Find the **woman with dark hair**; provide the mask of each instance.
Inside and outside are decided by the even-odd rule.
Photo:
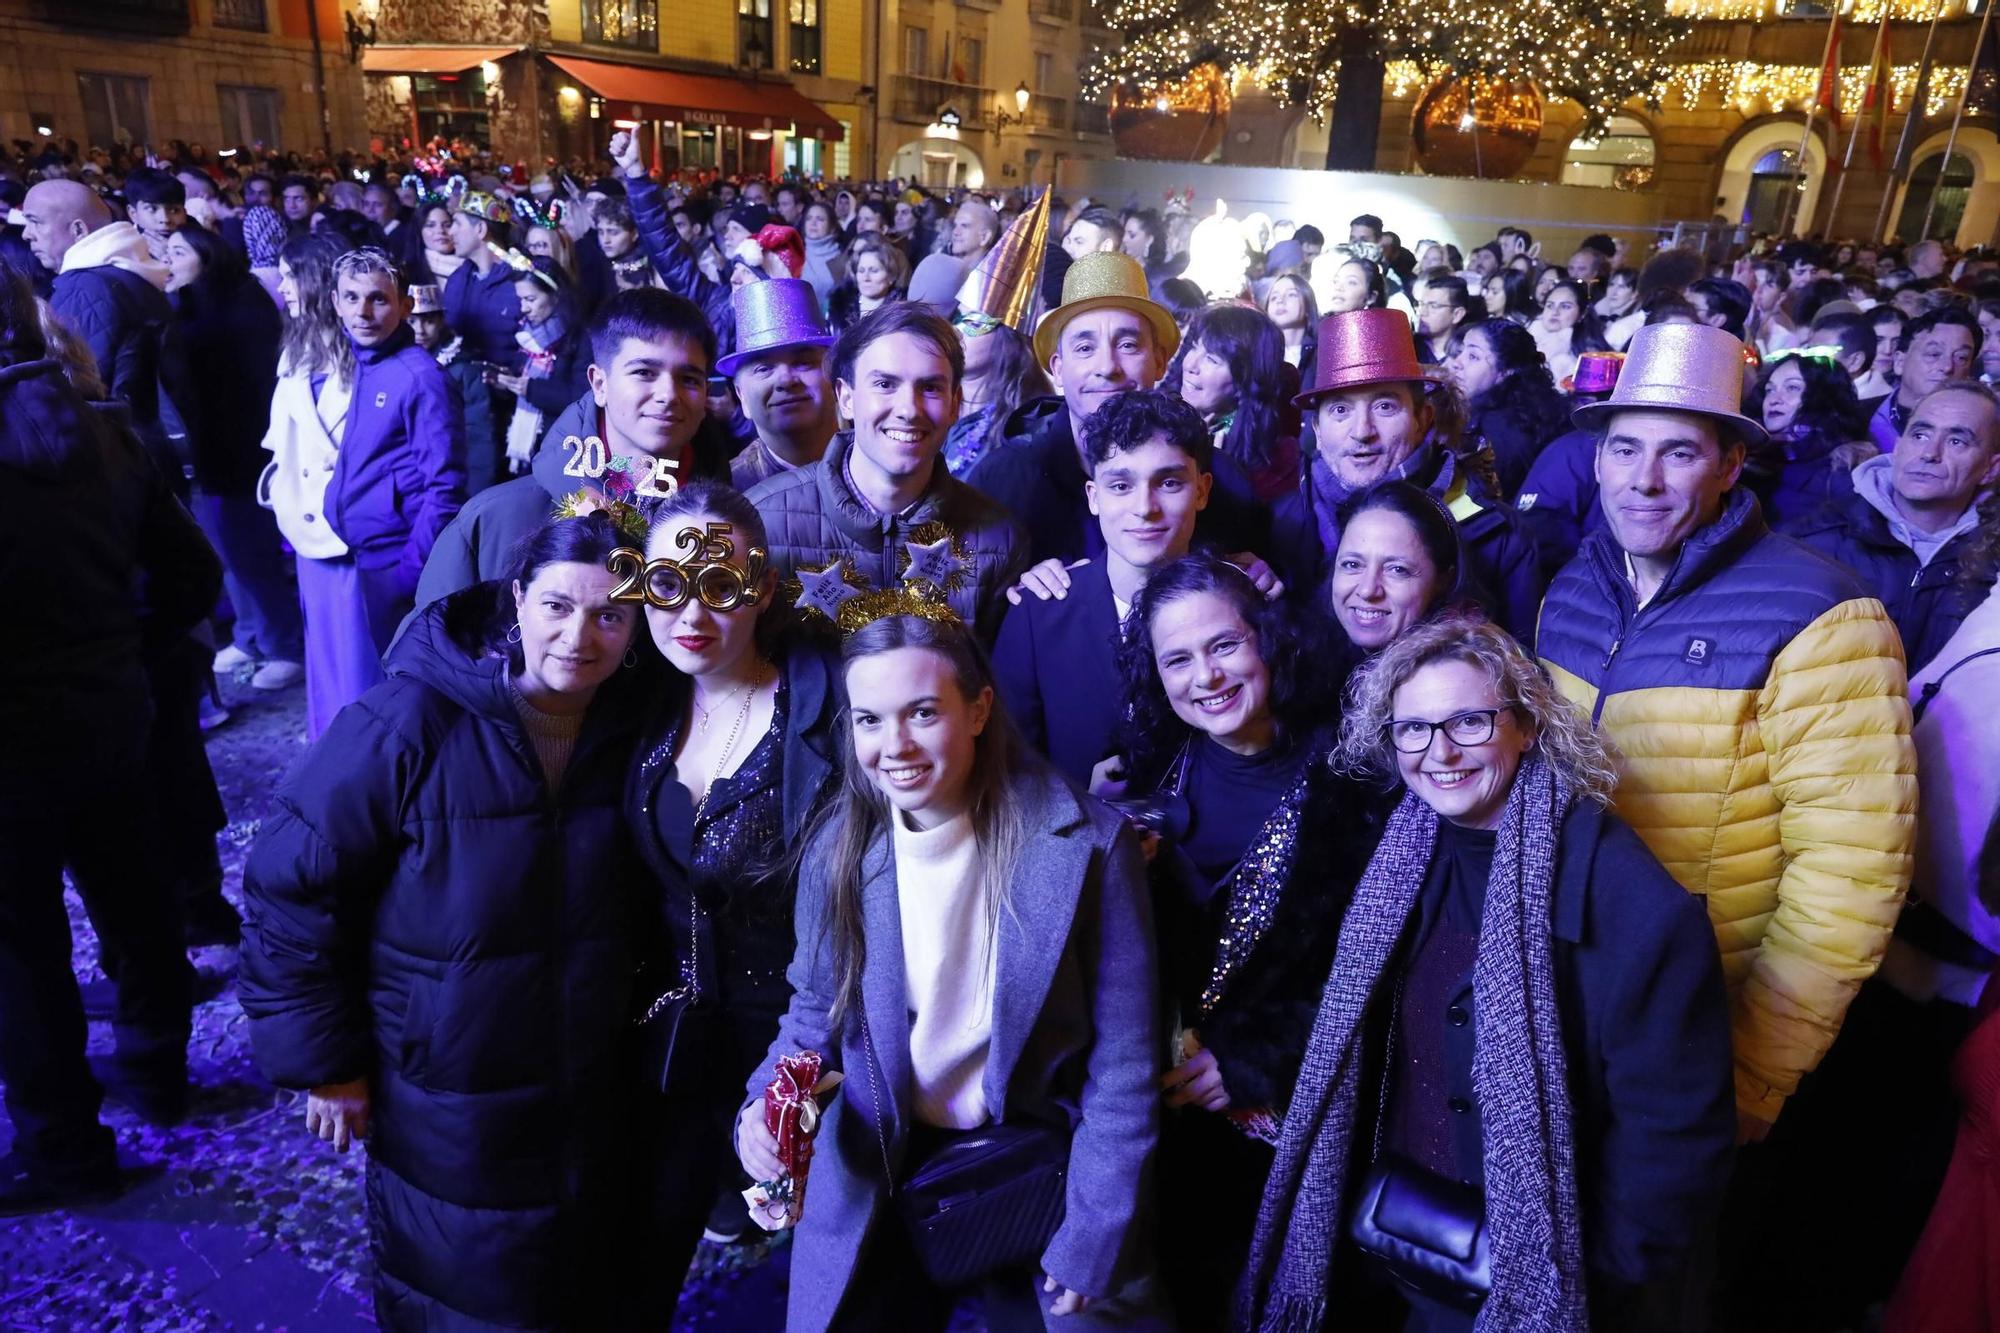
[[[511,374],[495,366],[490,372],[493,384],[518,400],[507,426],[504,452],[515,472],[525,471],[543,435],[546,423],[552,422],[590,390],[588,372],[593,356],[578,302],[578,290],[554,259],[536,256],[526,268],[516,267],[515,293],[520,306],[520,330],[515,337],[526,355],[520,371]],[[499,462],[501,441],[474,441],[468,432],[467,492],[472,495],[500,480]]]
[[[943,456],[952,475],[963,479],[988,451],[1005,437],[1007,423],[1024,402],[1047,395],[1052,391],[1027,335],[1009,325],[997,324],[980,331],[973,321],[961,321],[955,326],[965,348],[965,369],[962,383],[963,409],[946,437]]]
[[[1506,266],[1488,276],[1482,288],[1482,295],[1490,318],[1504,318],[1513,323],[1526,326],[1540,314],[1540,307],[1533,294],[1534,284],[1532,279],[1516,268]]]
[[[1853,492],[1850,472],[1854,464],[1878,453],[1869,435],[1867,417],[1854,393],[1852,379],[1834,358],[1808,351],[1776,353],[1745,399],[1744,412],[1764,423],[1772,448],[1783,452],[1777,476],[1758,490],[1767,522],[1774,527],[1807,517],[1828,501]]]
[[[165,252],[172,276],[169,293],[176,310],[180,352],[192,373],[179,377],[190,392],[177,404],[186,426],[194,475],[191,509],[223,559],[228,600],[235,616],[232,643],[215,656],[215,671],[225,674],[254,666],[251,685],[268,691],[290,687],[304,678],[303,626],[295,577],[272,514],[257,503],[256,492],[267,458],[262,446],[269,425],[284,327],[283,318],[232,247],[218,235],[190,224],[170,234]]]
[[[1493,451],[1497,481],[1506,496],[1516,495],[1534,460],[1549,442],[1569,430],[1569,401],[1556,388],[1534,337],[1524,327],[1503,318],[1485,320],[1462,329],[1445,364],[1446,373],[1468,408],[1467,434],[1483,438]]]
[[[611,1326],[619,1296],[629,1158],[622,1042],[629,1029],[637,872],[622,810],[641,709],[638,610],[614,597],[609,557],[629,540],[608,512],[552,520],[520,543],[510,580],[471,587],[423,608],[388,654],[389,678],[349,705],[286,781],[248,859],[241,991],[259,1067],[277,1085],[306,1091],[306,1128],[343,1152],[365,1138],[377,1321],[392,1330],[473,1324],[544,1329]]]
[[[1339,507],[1340,541],[1329,568],[1329,598],[1333,613],[1356,657],[1372,656],[1465,593],[1461,583],[1463,564],[1458,527],[1440,500],[1409,481],[1392,478],[1349,496]]]
[[[1586,351],[1610,351],[1584,285],[1563,277],[1548,287],[1541,300],[1541,313],[1529,330],[1548,367],[1549,375],[1557,388],[1566,390],[1574,377],[1579,355]]]
[[[713,1204],[728,1224],[710,1229],[734,1233],[747,1224],[729,1136],[739,1098],[735,1077],[758,1066],[791,996],[784,972],[794,953],[790,856],[835,782],[837,694],[828,661],[809,641],[785,633],[775,577],[755,554],[767,546],[763,519],[740,493],[717,482],[699,481],[682,487],[653,510],[645,556],[678,563],[647,583],[653,594],[644,612],[654,645],[673,670],[643,730],[625,806],[640,852],[658,883],[657,906],[646,915],[641,995],[641,1135],[648,1215],[646,1311],[653,1326],[665,1326]]]
[[[1646,314],[1639,293],[1639,272],[1628,266],[1622,266],[1611,271],[1603,293],[1594,308],[1600,320],[1606,342],[1611,350],[1622,352],[1629,344],[1632,337],[1645,322]]]
[[[1326,271],[1323,281],[1315,272],[1314,291],[1321,315],[1364,309],[1381,309],[1388,305],[1388,287],[1382,267],[1373,260],[1337,247],[1322,258],[1315,268]]]
[[[854,217],[853,230],[856,236],[886,233],[893,213],[892,207],[879,197],[870,195],[857,204]]]
[[[1350,900],[1262,1203],[1245,1287],[1248,1328],[1316,1328],[1330,1308],[1358,1327],[1467,1332],[1477,1327],[1544,1331],[1689,1327],[1705,1315],[1699,1257],[1734,1164],[1734,1095],[1726,994],[1708,915],[1607,807],[1617,771],[1591,727],[1509,635],[1482,619],[1446,617],[1412,631],[1354,674],[1340,736],[1343,768],[1401,782],[1394,811]],[[1420,1237],[1400,1246],[1412,1205],[1425,1210]],[[1477,1236],[1483,1264],[1448,1238]],[[1406,1319],[1369,1307],[1408,1303]]]
[[[1154,810],[1169,829],[1153,861],[1160,920],[1162,988],[1175,1021],[1160,1162],[1160,1268],[1183,1328],[1222,1328],[1246,1254],[1266,1171],[1331,961],[1340,912],[1370,840],[1370,795],[1325,766],[1338,694],[1324,622],[1283,601],[1267,601],[1240,570],[1215,555],[1196,552],[1154,573],[1135,598],[1119,650],[1125,796]]]
[[[799,874],[792,1000],[763,1061],[747,1070],[747,1100],[736,1122],[736,1151],[747,1173],[762,1183],[784,1178],[763,1098],[776,1061],[811,1051],[846,1081],[819,1121],[794,1247],[786,1329],[944,1330],[961,1295],[982,1287],[989,1325],[1030,1328],[1112,1297],[1145,1266],[1141,1216],[1159,1117],[1153,1077],[1161,1062],[1152,923],[1142,860],[1134,836],[1113,812],[1083,798],[1018,744],[972,632],[934,603],[918,598],[848,634],[839,668],[846,704],[840,789],[807,838]],[[997,1144],[1000,1159],[1037,1163],[1042,1217],[1061,1216],[1051,1232],[1037,1226],[966,1274],[942,1267],[949,1258],[920,1232],[911,1178]],[[977,1219],[992,1200],[984,1191],[958,1203]]]
[[[1202,309],[1190,323],[1162,385],[1200,412],[1215,438],[1216,449],[1242,465],[1258,501],[1267,504],[1299,490],[1300,462],[1297,418],[1285,378],[1282,337],[1273,321],[1250,306],[1227,302]]]
[[[1186,278],[1176,276],[1165,279],[1154,288],[1157,300],[1171,312],[1177,328],[1184,331],[1199,312],[1208,305],[1208,300],[1198,284]]]
[[[448,202],[441,200],[426,200],[415,211],[415,229],[419,245],[406,251],[411,261],[410,279],[411,285],[443,285],[466,261],[466,257],[455,253],[451,232],[452,208]]]
[[[801,220],[801,233],[805,250],[805,264],[799,276],[811,284],[823,307],[846,277],[845,241],[831,205],[819,200],[806,204]]]
[[[831,331],[838,334],[861,317],[888,302],[901,299],[908,283],[909,263],[901,247],[877,234],[862,234],[850,246],[845,265],[845,278],[832,293],[827,305],[828,320]]]

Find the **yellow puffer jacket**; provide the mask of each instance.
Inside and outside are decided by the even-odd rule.
[[[1730,988],[1739,1110],[1769,1123],[1831,1044],[1856,989],[1876,970],[1900,908],[1912,869],[1917,789],[1903,656],[1896,630],[1880,603],[1865,596],[1844,569],[1764,527],[1751,496],[1735,494],[1721,519],[1690,538],[1672,574],[1642,611],[1625,576],[1624,556],[1606,530],[1594,533],[1552,586],[1542,612],[1538,648],[1561,691],[1593,717],[1621,758],[1616,808],[1683,887],[1705,896]]]

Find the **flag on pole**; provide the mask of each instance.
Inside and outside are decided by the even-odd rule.
[[[1910,170],[1915,148],[1925,131],[1932,67],[1932,63],[1927,60],[1921,64],[1906,115],[1906,119],[1891,169],[1893,175],[1902,176]]]
[[[1831,125],[1836,132],[1841,128],[1841,114],[1839,88],[1842,18],[1840,10],[1836,7],[1832,18],[1825,58],[1815,95],[1816,105],[1829,116]]]
[[[1886,132],[1886,118],[1892,96],[1890,50],[1889,8],[1886,4],[1871,58],[1861,115],[1867,130],[1869,155],[1877,172],[1882,169]]]

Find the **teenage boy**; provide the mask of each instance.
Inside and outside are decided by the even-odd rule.
[[[903,582],[906,568],[920,561],[933,568],[955,612],[990,646],[1005,608],[1005,593],[1028,562],[1025,534],[994,501],[952,476],[939,455],[962,404],[963,346],[951,325],[916,302],[885,304],[847,328],[835,345],[831,361],[837,406],[854,428],[835,436],[822,460],[769,478],[747,495],[767,521],[770,563],[783,579],[798,579],[801,604],[826,608],[837,605],[842,585],[892,589]]]
[[[174,231],[188,222],[186,188],[177,177],[161,169],[142,167],[133,170],[126,178],[123,191],[129,218],[145,238],[148,252],[155,261],[166,263],[166,246]]]
[[[1083,488],[1105,544],[1101,556],[1069,567],[1067,594],[1048,600],[1032,592],[1007,613],[993,656],[997,686],[1022,737],[1079,785],[1088,785],[1094,770],[1110,753],[1121,683],[1115,659],[1119,630],[1138,592],[1152,572],[1189,552],[1197,516],[1209,503],[1213,441],[1199,413],[1175,395],[1161,390],[1142,390],[1117,396],[1086,420],[1083,440],[1089,477]]]
[[[334,305],[352,345],[355,364],[350,406],[337,462],[324,498],[324,519],[345,544],[346,555],[298,560],[298,577],[305,618],[308,733],[317,739],[340,709],[383,679],[381,657],[408,612],[430,549],[462,504],[465,480],[463,418],[458,391],[404,324],[404,301],[397,268],[385,251],[367,248],[347,252],[334,263]]]
[[[417,587],[417,607],[476,583],[503,577],[514,543],[547,522],[560,499],[584,488],[628,498],[636,485],[661,476],[655,462],[671,463],[655,490],[698,479],[729,480],[727,443],[706,415],[707,387],[715,352],[714,334],[693,304],[657,288],[620,292],[605,302],[590,323],[590,390],[556,418],[544,435],[527,474],[474,495],[439,539]]]

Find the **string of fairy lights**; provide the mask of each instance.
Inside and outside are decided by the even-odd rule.
[[[1122,48],[1101,53],[1084,72],[1087,98],[1138,97],[1161,106],[1196,107],[1252,85],[1323,117],[1338,87],[1338,33],[1364,27],[1386,56],[1385,94],[1398,99],[1413,97],[1439,79],[1476,73],[1482,79],[1531,79],[1550,97],[1575,99],[1586,112],[1586,127],[1600,127],[1630,99],[1672,107],[1729,106],[1746,115],[1805,108],[1818,92],[1817,66],[1720,59],[1673,59],[1672,48],[1695,21],[1754,21],[1786,17],[1796,0],[1621,0],[1440,0],[1428,5],[1375,7],[1380,0],[1118,0],[1110,22],[1126,36]],[[1887,3],[1892,19],[1927,23],[1939,0],[1853,0],[1846,21],[1855,28],[1873,24]],[[1934,66],[1926,90],[1926,115],[1947,113],[1967,86],[1966,67]],[[1871,73],[1865,62],[1840,69],[1840,107],[1850,115],[1860,110]],[[1916,95],[1919,66],[1902,63],[1891,68],[1892,111],[1907,111]],[[1976,14],[1979,0],[1944,0],[1946,18]]]

